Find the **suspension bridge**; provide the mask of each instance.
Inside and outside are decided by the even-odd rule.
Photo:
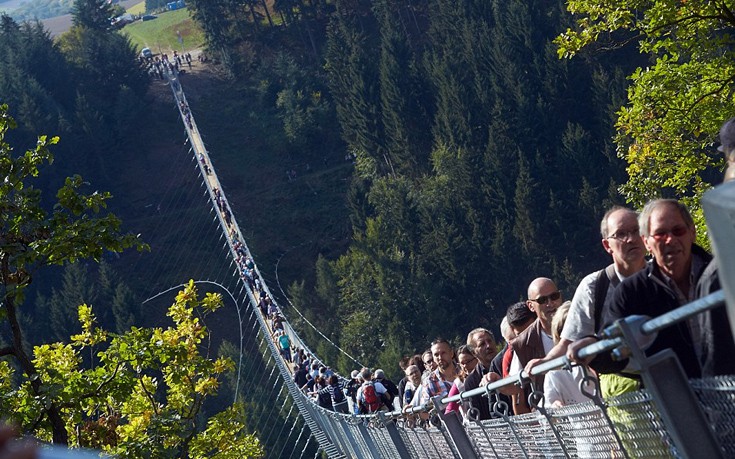
[[[245,398],[256,398],[267,407],[252,415],[261,419],[259,435],[266,445],[268,457],[393,458],[620,458],[647,457],[720,458],[735,457],[735,377],[687,380],[673,353],[648,358],[635,345],[637,335],[652,333],[727,302],[732,324],[735,306],[735,181],[707,193],[704,205],[724,289],[663,316],[643,323],[623,322],[607,330],[607,339],[582,350],[581,355],[615,351],[624,346],[631,348],[646,382],[646,389],[605,400],[591,392],[589,402],[557,408],[540,407],[532,413],[509,417],[508,408],[496,399],[498,390],[506,385],[527,383],[529,375],[524,373],[450,398],[437,397],[425,405],[409,410],[409,416],[400,411],[364,415],[342,414],[321,408],[294,383],[290,364],[283,360],[266,319],[259,308],[259,294],[244,278],[237,260],[242,254],[253,259],[206,148],[177,74],[172,71],[167,77],[190,145],[190,152],[218,233],[217,245],[225,252],[226,264],[202,266],[202,272],[214,270],[223,282],[206,281],[226,291],[235,308],[239,325],[239,360],[235,398],[244,386]],[[479,394],[486,396],[494,417],[488,420],[462,419],[457,413],[443,414],[445,405]],[[292,344],[314,355],[287,319],[283,326]],[[565,356],[534,368],[533,374],[570,366]],[[260,280],[262,290],[274,298],[256,264],[254,269]],[[414,422],[410,414],[427,413],[429,422]]]

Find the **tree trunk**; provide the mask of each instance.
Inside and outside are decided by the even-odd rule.
[[[266,3],[266,0],[261,0],[264,10],[266,16],[269,24],[271,28],[274,27],[274,23],[273,22]]]
[[[10,296],[6,296],[4,303],[8,322],[11,328],[13,352],[24,372],[30,381],[32,389],[36,395],[40,395],[41,391],[42,383],[38,375],[32,360],[23,348],[23,338],[22,333],[18,319],[14,299]],[[52,428],[52,436],[54,444],[68,445],[68,436],[64,422],[56,406],[53,403],[45,410]],[[4,262],[3,271],[3,275],[4,279],[8,279],[9,270]]]

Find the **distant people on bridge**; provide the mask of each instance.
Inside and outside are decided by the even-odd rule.
[[[279,346],[280,353],[286,362],[291,362],[291,342],[289,336],[281,329],[277,334],[277,339]]]
[[[307,377],[308,373],[306,369],[303,365],[297,365],[293,376],[293,380],[296,386],[301,389],[306,385],[308,381]]]
[[[361,384],[359,380],[359,370],[352,370],[350,379],[346,383],[344,388],[344,392],[347,397],[348,405],[348,409],[349,413],[358,414],[357,393],[359,388]]]
[[[332,404],[334,411],[345,414],[349,412],[348,400],[344,392],[344,388],[338,377],[335,374],[329,377],[329,384],[328,388],[332,399]]]
[[[398,402],[398,388],[391,380],[387,378],[383,370],[381,369],[376,369],[374,375],[374,380],[382,384],[386,388],[386,392],[384,400],[387,408],[391,411],[400,407],[400,404]]]
[[[370,414],[382,410],[387,410],[386,403],[386,396],[387,390],[383,384],[378,381],[374,381],[372,372],[366,368],[362,370],[361,375],[363,382],[359,388],[356,396],[359,414]]]
[[[279,330],[282,331],[284,330],[283,325],[284,319],[280,314],[276,314],[272,319],[272,329],[274,333]]]

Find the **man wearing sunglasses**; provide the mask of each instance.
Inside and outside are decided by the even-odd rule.
[[[551,279],[540,277],[531,282],[528,288],[528,296],[526,302],[527,308],[536,313],[537,319],[511,342],[514,353],[510,368],[510,375],[518,374],[532,359],[542,358],[552,349],[554,344],[551,334],[551,321],[556,310],[562,303],[562,296],[555,284]],[[514,413],[519,414],[531,411],[523,397],[513,396]],[[543,388],[543,374],[531,378],[536,388]]]
[[[534,366],[557,358],[565,354],[569,345],[575,341],[594,334],[599,331],[605,302],[610,299],[615,288],[622,280],[636,273],[646,266],[644,242],[640,234],[638,215],[634,210],[615,205],[606,212],[600,223],[601,243],[604,250],[612,256],[613,263],[605,269],[591,273],[582,280],[576,290],[559,341],[544,358],[531,360],[524,369],[528,374]],[[617,395],[622,387],[635,387],[636,383],[630,386],[630,382],[619,377],[605,377],[600,379],[603,395]]]
[[[695,299],[697,282],[712,257],[698,246],[694,244],[696,237],[694,222],[686,206],[678,201],[669,199],[657,199],[646,204],[639,217],[640,230],[646,247],[653,256],[653,261],[645,269],[626,279],[616,288],[607,306],[602,327],[612,324],[615,320],[633,315],[659,316]],[[696,320],[689,320],[660,331],[646,352],[649,356],[670,347],[677,355],[685,371],[690,378],[700,377],[702,373],[698,357],[702,343],[692,336],[702,336]],[[625,368],[627,361],[613,362],[608,353],[602,353],[591,364],[598,372],[605,373],[619,372]],[[572,353],[576,352],[587,340],[582,340],[569,347]]]

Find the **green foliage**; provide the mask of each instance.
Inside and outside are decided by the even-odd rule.
[[[209,294],[200,300],[191,281],[178,295],[168,314],[173,319],[173,325],[166,328],[142,329],[134,327],[124,334],[112,334],[98,328],[91,307],[82,304],[79,308],[80,334],[72,335],[70,344],[56,343],[35,346],[33,360],[38,376],[48,389],[40,399],[23,383],[3,402],[13,407],[13,419],[20,423],[25,432],[43,439],[51,439],[50,427],[44,422],[36,423],[38,412],[45,405],[52,404],[60,407],[72,443],[101,449],[117,457],[223,457],[263,457],[263,451],[256,437],[246,433],[236,407],[231,407],[207,420],[205,426],[200,416],[205,400],[216,395],[222,375],[234,367],[230,359],[209,359],[201,347],[208,339],[208,332],[201,321],[222,305],[222,298]],[[3,367],[1,386],[12,385],[13,374],[8,367]],[[90,350],[95,353],[95,365],[84,365],[82,355]]]
[[[71,172],[71,165],[75,159],[82,164],[81,171],[86,174],[104,169],[107,161],[113,162],[127,150],[126,144],[135,149],[135,142],[120,142],[132,131],[136,130],[147,121],[144,97],[149,82],[138,62],[136,52],[124,38],[116,32],[98,31],[77,26],[54,42],[40,23],[24,23],[19,25],[8,16],[1,16],[0,21],[0,58],[4,64],[0,68],[0,99],[8,103],[20,128],[12,134],[13,140],[23,144],[34,142],[38,132],[51,132],[63,135],[66,141],[57,147],[60,155],[72,159],[61,164],[59,175],[49,177],[56,182]]]
[[[322,145],[323,127],[328,126],[332,107],[322,94],[325,89],[319,83],[318,78],[311,78],[304,70],[299,68],[295,60],[287,55],[279,55],[274,62],[272,78],[276,81],[283,82],[278,85],[275,106],[278,110],[278,116],[283,120],[283,129],[286,137],[291,144],[301,148]]]
[[[161,8],[165,8],[168,1],[166,0],[145,0],[145,11],[148,12],[152,12],[157,10]]]
[[[330,27],[326,56],[331,88],[345,143],[356,158],[355,180],[350,195],[354,233],[351,249],[333,263],[331,271],[319,263],[318,290],[321,299],[339,293],[340,344],[361,358],[393,369],[397,352],[387,347],[400,346],[405,354],[421,350],[435,335],[461,336],[473,325],[497,325],[506,305],[518,299],[535,276],[555,277],[560,287],[570,295],[580,275],[606,263],[595,229],[605,206],[621,199],[609,191],[609,183],[618,184],[622,170],[613,151],[609,121],[624,84],[617,59],[604,66],[588,61],[558,61],[551,41],[570,21],[558,3],[519,1],[471,1],[460,4],[437,0],[417,9],[411,2],[382,0],[367,10],[355,2],[336,2],[337,13]]]
[[[633,36],[640,52],[651,57],[651,64],[632,72],[627,104],[618,111],[616,140],[619,155],[627,160],[629,180],[621,189],[628,200],[637,205],[657,196],[671,196],[680,198],[696,209],[702,193],[710,187],[709,176],[711,171],[723,166],[722,158],[714,151],[713,144],[720,125],[735,113],[735,103],[733,99],[734,37],[730,31],[735,23],[731,6],[722,2],[659,0],[647,2],[631,1],[573,0],[568,3],[568,9],[576,15],[576,25],[557,38],[560,56],[570,57],[598,42],[608,41],[608,37]]]
[[[40,23],[24,23],[20,25],[7,16],[3,14],[0,18],[0,59],[5,63],[0,68],[0,98],[6,103],[18,109],[17,119],[21,127],[34,134],[40,130],[59,129],[59,117],[73,105],[73,92],[70,71],[62,55]]]
[[[154,53],[169,52],[174,49],[181,51],[182,45],[178,40],[178,31],[183,39],[183,47],[186,51],[204,46],[205,42],[204,34],[201,28],[191,17],[189,9],[185,8],[172,11],[166,11],[156,14],[156,19],[148,21],[137,21],[124,27],[121,33],[129,37],[135,48],[139,50],[148,46]]]
[[[97,260],[107,251],[118,252],[133,247],[143,250],[147,247],[133,234],[125,234],[120,231],[120,222],[114,214],[104,213],[110,194],[97,192],[86,194],[81,193],[83,182],[79,176],[68,178],[56,195],[56,201],[50,213],[42,205],[41,190],[34,186],[42,166],[54,160],[48,148],[58,143],[58,138],[39,137],[35,147],[18,156],[14,155],[11,147],[5,140],[8,131],[16,126],[15,121],[8,114],[6,105],[0,107],[0,175],[5,177],[0,189],[0,288],[3,294],[4,318],[13,334],[9,345],[0,351],[4,355],[13,355],[26,379],[21,385],[37,397],[55,386],[44,387],[43,377],[39,379],[35,361],[31,359],[24,346],[25,337],[18,318],[19,309],[24,299],[24,291],[31,282],[36,271],[47,266],[63,264],[89,258]],[[58,404],[37,399],[27,421],[31,424],[43,421],[49,430],[51,440],[66,444],[68,440]],[[69,349],[61,345],[44,348],[44,355],[67,354]]]
[[[105,0],[74,0],[72,11],[73,25],[76,27],[81,27],[93,30],[102,31],[108,31],[111,27],[110,18],[114,17],[113,6]]]

